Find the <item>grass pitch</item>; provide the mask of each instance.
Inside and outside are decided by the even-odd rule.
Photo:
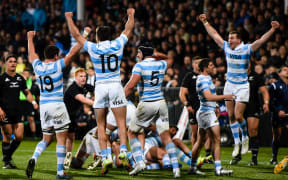
[[[181,170],[182,179],[249,179],[253,180],[260,179],[288,179],[288,172],[286,169],[277,175],[273,174],[273,166],[269,164],[272,152],[271,153],[271,148],[260,148],[258,159],[258,166],[254,167],[250,167],[247,165],[251,158],[251,154],[244,155],[238,165],[228,165],[231,158],[232,148],[230,147],[223,147],[221,150],[222,167],[226,168],[230,168],[234,170],[234,174],[231,176],[216,177],[214,174],[214,166],[206,164],[202,166],[202,171],[206,173],[206,176],[197,176],[187,175],[188,166],[184,165]],[[77,180],[94,179],[127,179],[150,179],[148,180],[157,179],[173,179],[172,171],[161,170],[149,171],[147,170],[135,177],[129,177],[127,171],[122,169],[111,169],[107,175],[101,176],[100,168],[96,171],[91,171],[86,169],[78,170],[69,170],[68,174],[73,176],[73,179]],[[17,165],[18,169],[14,170],[10,170],[0,169],[0,180],[17,179],[26,179],[25,171],[28,161],[32,155],[38,142],[25,140],[21,144],[13,156],[14,163]],[[56,144],[54,141],[39,158],[36,165],[33,175],[33,179],[55,179],[56,173]],[[284,156],[288,154],[288,148],[280,148],[278,158],[279,162]],[[76,141],[74,148],[74,152],[76,151],[81,141]],[[89,163],[92,162],[91,156],[86,162],[83,167],[86,168]],[[2,160],[2,152],[0,157]]]

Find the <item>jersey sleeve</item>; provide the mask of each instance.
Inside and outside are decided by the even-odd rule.
[[[259,75],[257,75],[255,81],[256,79],[257,87],[260,88],[261,86],[265,86],[265,80],[263,76]]]
[[[203,78],[204,79],[200,79],[199,84],[197,85],[199,89],[200,92],[202,93],[207,90],[210,90],[209,85],[209,81],[208,80]]]
[[[188,77],[190,77],[190,73],[187,73],[184,78],[182,82],[181,87],[188,88],[189,88],[190,84],[191,86],[191,82],[190,79],[192,79]]]
[[[42,62],[38,59],[34,59],[32,62],[32,66],[35,70],[36,65],[40,62]]]
[[[137,74],[141,76],[142,68],[140,64],[138,62],[134,67],[132,71],[132,74]]]
[[[76,89],[76,85],[75,87],[73,83],[71,86],[71,88],[69,88],[69,93],[71,97],[75,98],[76,95],[81,94],[81,91],[80,93],[77,87]]]
[[[168,66],[168,62],[164,60],[162,60],[162,62],[164,65],[165,70],[167,70]]]
[[[21,78],[20,89],[23,91],[27,89],[28,89],[26,84],[26,80],[20,75]]]
[[[66,67],[65,65],[64,58],[60,58],[62,59],[59,59],[60,66],[62,70]]]
[[[253,52],[252,48],[252,44],[245,44],[244,48],[246,48],[249,54],[252,54]]]
[[[83,49],[88,52],[89,48],[91,48],[93,43],[87,40],[86,40],[83,46]]]
[[[123,49],[128,40],[127,36],[125,34],[121,34],[119,37],[112,41],[111,42],[111,48],[115,50]]]
[[[227,40],[226,42],[225,40],[222,47],[222,49],[225,51],[228,44]]]

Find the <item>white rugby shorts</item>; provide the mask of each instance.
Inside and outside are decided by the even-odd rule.
[[[218,119],[217,119],[215,111],[202,111],[198,110],[196,114],[196,116],[198,123],[198,128],[201,128],[206,130],[206,129],[214,126],[219,125]]]
[[[224,91],[223,93],[224,95],[231,94],[235,95],[235,101],[238,102],[249,102],[249,95],[250,97],[249,88],[249,83],[241,84],[234,84],[227,81],[226,82],[224,87]]]
[[[103,108],[107,107],[114,108],[125,106],[126,106],[127,102],[123,88],[122,84],[119,82],[111,82],[107,83],[100,83],[96,84],[95,89],[95,93],[94,91],[95,98],[93,107],[96,108]]]
[[[129,129],[134,132],[138,132],[138,133],[143,131],[143,128],[149,127],[152,123],[156,124],[156,127],[159,134],[169,129],[168,109],[165,100],[158,100],[160,101],[148,102],[143,102],[143,101],[138,104],[136,111],[135,116],[131,116],[133,117],[130,122]]]
[[[59,132],[67,130],[67,127],[69,127],[70,119],[65,105],[64,102],[56,102],[54,103],[41,104],[40,107],[40,116],[42,132],[45,134],[51,134],[53,133],[53,129],[57,132]]]

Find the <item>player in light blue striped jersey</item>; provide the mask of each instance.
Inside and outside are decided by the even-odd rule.
[[[64,174],[64,160],[66,152],[66,141],[70,120],[66,107],[63,100],[63,75],[62,70],[71,62],[72,58],[83,47],[78,43],[72,47],[69,53],[63,58],[58,58],[59,50],[56,46],[52,45],[47,46],[44,51],[45,60],[41,61],[35,51],[33,40],[35,35],[35,31],[30,31],[27,33],[28,45],[28,51],[29,61],[32,65],[35,73],[37,81],[40,87],[40,115],[41,125],[43,136],[43,140],[38,143],[35,149],[35,151],[31,159],[29,160],[26,171],[27,178],[32,178],[33,173],[35,165],[37,160],[40,155],[53,140],[54,132],[56,133],[57,144],[56,148],[57,156],[57,179],[66,179],[71,178]],[[86,31],[90,31],[90,28],[86,28]]]
[[[138,90],[140,98],[140,102],[136,110],[136,115],[131,119],[128,132],[130,142],[130,146],[132,151],[133,156],[136,161],[136,165],[134,169],[128,175],[136,175],[140,172],[144,170],[146,166],[143,160],[143,150],[144,146],[143,133],[143,128],[148,127],[151,123],[155,123],[163,143],[166,147],[166,150],[171,160],[172,164],[174,177],[176,178],[180,177],[180,171],[177,158],[175,145],[172,141],[170,136],[169,131],[168,108],[162,93],[161,88],[165,72],[168,66],[167,62],[163,60],[156,60],[153,56],[154,50],[150,43],[146,42],[138,48],[137,58],[141,59],[142,61],[136,64],[133,69],[131,78],[125,87],[125,93],[126,97],[130,95],[136,85],[137,85]],[[141,137],[138,139],[139,135]]]
[[[89,54],[96,73],[95,98],[93,107],[96,109],[97,115],[97,121],[99,142],[101,150],[102,161],[102,168],[101,173],[105,175],[108,171],[108,167],[112,166],[113,162],[110,158],[107,158],[107,147],[106,126],[106,115],[110,107],[116,119],[117,125],[119,129],[120,143],[120,153],[119,158],[125,166],[128,162],[127,149],[126,114],[126,106],[127,102],[125,96],[121,82],[120,75],[120,66],[124,47],[128,40],[128,36],[132,31],[134,27],[134,15],[135,11],[132,7],[127,10],[128,19],[126,23],[125,28],[121,35],[116,39],[111,41],[111,36],[112,36],[110,28],[106,26],[96,28],[96,39],[97,43],[95,43],[88,41],[80,35],[79,31],[72,20],[73,12],[66,12],[65,14],[70,32],[79,44],[80,43]]]
[[[217,119],[215,111],[216,111],[216,101],[220,101],[225,99],[228,100],[233,100],[234,95],[230,94],[231,95],[216,95],[215,87],[210,76],[212,74],[214,67],[212,60],[206,58],[202,60],[199,64],[201,74],[197,77],[196,86],[196,90],[198,94],[200,101],[200,107],[196,114],[198,122],[198,128],[199,126],[197,140],[193,147],[192,151],[191,166],[189,170],[189,174],[205,174],[197,170],[197,160],[199,156],[201,149],[205,142],[206,132],[210,138],[212,142],[213,148],[212,146],[214,156],[215,172],[216,175],[229,175],[234,172],[231,170],[226,170],[221,168],[220,151],[220,128],[219,123]]]
[[[223,49],[225,53],[227,64],[227,76],[225,85],[224,90],[224,94],[234,94],[236,97],[235,102],[231,101],[226,101],[226,105],[230,122],[230,126],[233,133],[235,144],[232,156],[235,157],[239,154],[240,149],[239,132],[239,127],[242,132],[242,147],[241,154],[247,154],[249,147],[249,141],[246,122],[243,118],[243,114],[246,108],[246,104],[249,100],[249,85],[247,72],[248,70],[250,59],[251,54],[259,49],[273,34],[280,25],[278,21],[271,21],[271,29],[267,32],[259,39],[255,41],[251,44],[244,44],[241,40],[240,33],[236,31],[229,32],[228,42],[223,40],[223,39],[217,32],[208,22],[205,14],[201,14],[199,18],[203,23],[206,30],[219,47]]]

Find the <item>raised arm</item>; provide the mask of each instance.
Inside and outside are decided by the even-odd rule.
[[[223,39],[218,33],[208,22],[206,18],[206,14],[201,14],[199,17],[200,20],[203,24],[206,30],[210,37],[212,37],[212,38],[221,49],[223,47],[224,41]]]
[[[252,50],[255,51],[259,48],[273,35],[277,28],[279,28],[280,25],[278,21],[273,21],[271,22],[271,26],[272,26],[270,30],[265,33],[265,34],[261,36],[261,38],[253,42],[251,46]]]
[[[78,42],[70,49],[69,53],[65,56],[64,61],[66,67],[69,63],[70,65],[71,59],[72,61],[73,56],[79,52],[83,46],[84,42],[83,44],[81,44]],[[91,30],[91,28],[87,27],[85,27],[84,32],[82,36],[80,34],[80,36],[86,40],[86,38],[90,32]]]
[[[35,47],[34,44],[33,39],[36,33],[35,31],[31,31],[27,32],[28,48],[28,59],[30,64],[32,64],[33,60],[38,59],[39,59],[39,58],[35,51]]]
[[[127,11],[128,19],[125,25],[125,28],[123,32],[122,33],[126,35],[128,38],[129,36],[132,31],[134,27],[134,19],[135,9],[133,8],[129,8]]]
[[[86,40],[85,38],[87,37],[83,37],[80,33],[74,22],[72,18],[73,17],[73,13],[71,12],[65,12],[65,17],[67,21],[68,27],[70,32],[75,39],[80,45],[82,47],[84,44]],[[84,35],[85,35],[89,36],[88,35],[84,30]]]

